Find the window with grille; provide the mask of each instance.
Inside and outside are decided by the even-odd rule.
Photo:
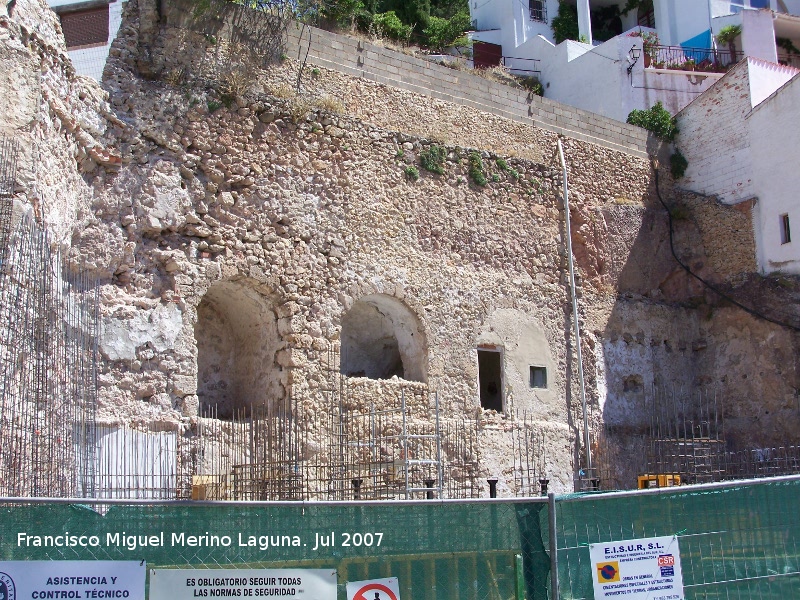
[[[540,22],[547,23],[546,0],[529,0],[529,4],[531,20]]]
[[[646,0],[640,4],[637,13],[637,24],[643,27],[656,28],[654,6],[652,0]]]

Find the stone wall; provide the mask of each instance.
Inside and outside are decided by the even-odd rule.
[[[90,205],[91,188],[87,181],[98,173],[98,165],[116,165],[120,158],[97,141],[104,133],[109,122],[115,121],[106,102],[107,95],[98,85],[77,76],[67,54],[58,19],[42,1],[17,2],[10,17],[0,16],[4,31],[4,42],[0,49],[0,61],[15,68],[4,69],[0,79],[0,99],[5,107],[0,132],[18,143],[19,151],[16,191],[16,199],[21,210],[33,210],[37,216],[50,230],[51,239],[65,250],[69,248],[73,225],[77,219],[86,217],[85,211]]]
[[[245,59],[219,71],[230,50],[218,39],[159,23],[153,2],[131,0],[105,76],[112,114],[99,98],[93,109],[72,108],[98,119],[96,154],[78,161],[82,138],[71,141],[67,111],[52,121],[52,135],[74,145],[53,147],[52,180],[82,191],[73,215],[44,207],[69,236],[70,252],[83,258],[101,279],[100,418],[108,422],[180,424],[191,437],[203,404],[229,406],[298,404],[308,427],[321,432],[330,415],[326,394],[343,388],[354,408],[393,402],[403,393],[418,400],[438,393],[444,419],[478,418],[483,476],[497,475],[503,495],[514,492],[512,435],[522,413],[547,439],[547,472],[556,491],[572,490],[581,420],[567,279],[561,173],[555,152],[556,134],[476,109],[320,68],[306,67],[300,95],[283,93],[296,79],[299,65],[291,60],[257,69]],[[754,335],[738,336],[737,325],[750,322],[722,309],[671,258],[666,214],[655,196],[651,165],[640,157],[567,136],[563,141],[568,163],[572,222],[591,424],[641,422],[636,403],[625,398],[625,378],[680,380],[696,386],[726,377],[729,366],[758,358],[764,366],[781,357],[764,351],[762,339],[775,335],[784,351],[795,339],[769,324],[752,325]],[[738,212],[720,207],[719,212],[695,210],[676,227],[679,252],[715,280],[730,286],[748,267],[744,257],[729,269],[706,233],[709,222],[727,219],[741,227],[740,240],[752,239]],[[480,409],[478,349],[503,351],[501,394],[507,414]],[[743,432],[761,413],[751,401],[765,375],[740,381],[730,389]],[[370,364],[344,359],[345,374],[337,355],[345,337],[373,353],[387,351],[380,381],[365,376]],[[424,170],[419,159],[435,145],[446,149],[441,175]],[[776,381],[770,403],[785,403],[795,378],[793,365]],[[677,194],[667,176],[662,191],[668,204],[700,202],[696,197]],[[94,98],[91,83],[75,80],[64,98]],[[483,163],[487,185],[474,183],[468,170],[473,151]],[[547,368],[546,388],[530,387],[530,366]],[[231,73],[247,74],[246,86],[234,90]],[[74,81],[49,65],[44,76]],[[789,414],[781,413],[784,432],[794,426]]]
[[[473,75],[468,71],[459,71],[373,43],[291,22],[287,31],[285,57],[311,65],[345,74],[358,80],[377,83],[427,98],[429,102],[469,108],[526,125],[530,135],[537,135],[536,130],[564,135],[643,158],[647,157],[648,134],[645,130],[609,118],[534,95],[529,92]],[[181,32],[177,37],[184,37],[191,31],[213,41],[215,46],[227,41],[248,46],[248,51],[258,55],[258,40],[263,31],[250,11],[237,6],[214,4],[200,15],[191,2],[180,3],[170,2],[161,6],[165,23]],[[158,72],[174,69],[179,53],[164,53],[155,61],[154,70]],[[195,54],[191,59],[193,70],[206,72],[218,66],[217,62]],[[355,90],[349,90],[345,97],[367,100]]]

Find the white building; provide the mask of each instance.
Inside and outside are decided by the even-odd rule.
[[[719,82],[677,114],[680,133],[676,142],[688,161],[688,169],[678,185],[692,191],[715,196],[722,202],[752,211],[758,264],[761,273],[782,272],[800,275],[800,203],[796,194],[800,186],[800,171],[797,167],[797,151],[800,143],[800,69],[751,58],[747,58],[726,74]]]
[[[50,7],[59,15],[69,54],[78,73],[92,77],[97,80],[101,79],[108,52],[120,26],[124,0],[90,0],[86,1],[64,0],[48,0]]]
[[[674,114],[705,91],[744,54],[772,62],[800,63],[800,50],[796,55],[786,52],[791,48],[800,48],[800,16],[800,0],[743,0],[736,2],[717,0],[643,0],[636,9],[622,15],[626,0],[470,0],[476,65],[483,66],[501,61],[518,74],[536,74],[545,87],[545,97],[624,121],[631,110],[648,108],[659,101]],[[562,2],[577,12],[578,41],[569,40],[556,44],[552,24]],[[734,42],[734,55],[727,46],[714,48],[714,37],[726,25],[741,25],[743,34]]]

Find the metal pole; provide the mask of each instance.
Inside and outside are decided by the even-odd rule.
[[[401,389],[401,396],[402,418],[402,449],[404,465],[405,491],[405,499],[409,499],[409,464],[407,427],[406,408],[406,403],[404,389]]]
[[[569,206],[567,170],[561,141],[560,137],[557,142],[558,146],[559,156],[563,171],[563,186],[566,232],[566,237],[572,305],[574,327],[576,342],[576,349],[583,421],[583,440],[586,460],[587,474],[591,479],[592,473],[592,459],[589,441],[589,434],[587,408],[582,360],[581,339],[575,283]]]
[[[435,398],[436,422],[437,464],[437,473],[439,498],[444,497],[443,488],[443,469],[442,460],[441,441],[440,418],[439,409],[440,411],[439,402],[438,391],[435,391]]]
[[[524,568],[523,556],[519,554],[514,555],[515,565],[515,600],[525,600],[525,591]]]
[[[558,563],[557,548],[556,525],[556,511],[555,494],[551,492],[548,497],[549,545],[551,564],[551,571],[550,575],[551,583],[551,600],[559,600],[560,596],[559,591]]]

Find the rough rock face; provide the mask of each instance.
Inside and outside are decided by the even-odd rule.
[[[1,51],[20,66],[1,86],[6,98],[13,88],[36,99],[29,71],[41,68],[46,84],[40,100],[26,100],[15,120],[37,115],[29,147],[37,147],[42,165],[29,168],[31,185],[22,192],[75,258],[101,276],[100,415],[105,421],[195,423],[202,409],[216,406],[223,417],[251,405],[279,406],[291,399],[306,411],[310,428],[323,424],[332,370],[340,371],[353,408],[391,402],[402,394],[429,399],[438,392],[444,419],[479,417],[482,474],[499,476],[502,495],[515,492],[510,433],[522,425],[514,418],[524,412],[545,437],[547,472],[556,491],[571,490],[581,421],[566,267],[561,173],[553,137],[479,111],[452,107],[318,68],[320,89],[347,89],[361,109],[339,114],[318,95],[283,98],[251,90],[235,95],[220,80],[201,83],[179,59],[210,51],[207,37],[159,27],[150,2],[131,0],[105,76],[108,99],[92,83],[73,78],[59,48],[40,44],[34,53],[21,44],[25,32],[15,24]],[[644,400],[649,385],[716,385],[725,394],[734,440],[781,440],[797,429],[794,334],[728,307],[675,264],[670,249],[668,220],[655,197],[651,166],[645,161],[567,138],[573,246],[578,268],[583,352],[592,428],[606,424],[639,432],[647,423]],[[674,226],[675,247],[705,277],[730,289],[752,270],[752,229],[747,215],[719,207],[709,210],[704,199],[677,195],[668,179],[661,190],[669,203],[687,207],[687,218]],[[501,352],[497,389],[507,415],[481,410],[480,353]],[[274,92],[300,65],[288,61],[257,73]],[[419,159],[441,145],[445,151],[441,175],[423,169]],[[453,124],[445,145],[417,135],[443,121]],[[722,253],[716,245],[722,227],[738,241]],[[469,171],[479,158],[488,183],[478,186]],[[545,387],[533,386],[532,367],[547,369]]]

